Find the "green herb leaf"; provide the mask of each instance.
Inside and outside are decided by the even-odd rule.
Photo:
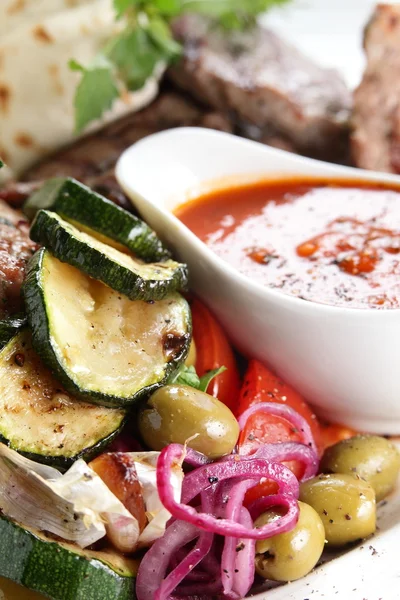
[[[155,17],[151,19],[150,18],[147,30],[153,42],[158,48],[166,60],[171,61],[181,56],[182,52],[182,46],[173,39],[169,25],[162,17]]]
[[[134,91],[142,88],[154,71],[156,64],[162,59],[162,55],[158,47],[153,41],[148,31],[142,27],[138,27],[133,30],[127,29],[120,35],[115,40],[106,50],[108,58],[115,66],[117,70],[118,76],[126,85],[129,90]]]
[[[207,392],[208,387],[211,381],[217,376],[226,370],[226,367],[222,367],[218,369],[212,370],[208,372],[199,378],[194,367],[192,366],[188,367],[183,365],[180,369],[169,381],[170,384],[176,383],[177,384],[190,386],[203,392]]]
[[[209,385],[213,379],[228,369],[224,366],[221,367],[210,371],[203,375],[200,379],[200,383],[198,389],[204,392],[206,392],[208,388]]]
[[[171,17],[179,15],[181,12],[181,7],[182,3],[181,0],[153,0],[152,4],[154,5],[154,9],[162,16]]]
[[[186,385],[199,389],[200,379],[197,374],[195,368],[192,366],[188,367],[183,365],[178,371],[175,375],[170,378],[169,383],[172,384],[177,383],[175,384]]]
[[[93,64],[93,66],[86,68],[73,60],[70,61],[69,65],[72,70],[82,72],[82,78],[78,86],[74,100],[75,114],[75,127],[77,132],[82,131],[86,125],[102,116],[106,110],[110,109],[114,101],[119,95],[114,79],[110,63],[104,57],[99,57]]]
[[[169,64],[181,55],[181,46],[173,38],[169,22],[173,18],[186,13],[197,13],[212,19],[218,24],[229,29],[239,29],[253,24],[258,15],[272,6],[286,3],[291,0],[113,0],[117,20],[124,18],[127,25],[125,30],[109,41],[106,47],[91,65],[84,67],[71,59],[70,68],[82,72],[82,78],[77,88],[74,102],[75,110],[76,131],[80,132],[91,121],[99,118],[107,109],[111,108],[114,101],[119,95],[119,87],[134,91],[142,88],[154,72],[158,64]]]
[[[114,9],[116,13],[116,17],[119,19],[120,18],[124,15],[127,10],[136,4],[135,0],[114,0],[113,5],[114,3]]]
[[[223,27],[236,29],[245,27],[254,23],[258,15],[276,5],[282,5],[292,0],[182,0],[182,13],[195,13],[200,14],[218,21]]]

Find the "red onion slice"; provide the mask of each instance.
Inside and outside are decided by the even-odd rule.
[[[222,586],[220,580],[216,580],[205,584],[190,584],[179,587],[174,594],[172,598],[174,600],[190,600],[191,597],[195,597],[195,600],[210,600],[210,596],[212,598],[219,595],[222,591]]]
[[[317,449],[311,429],[306,420],[306,419],[289,406],[275,403],[263,402],[252,406],[242,413],[242,415],[237,419],[241,430],[243,430],[250,416],[258,412],[262,412],[284,418],[303,434],[303,442],[317,453]]]
[[[165,577],[171,558],[177,550],[188,543],[196,539],[199,535],[198,529],[192,524],[183,522],[175,521],[166,530],[163,537],[159,538],[147,552],[140,564],[136,581],[136,592],[137,600],[154,600],[156,592],[160,587]]]
[[[185,447],[186,452],[184,461],[191,466],[195,467],[199,467],[208,464],[210,464],[214,461],[203,454],[189,447]]]
[[[250,461],[247,457],[236,456],[232,461],[223,461],[199,468],[185,476],[182,487],[182,504],[188,504],[204,490],[213,486],[229,480],[230,485],[236,484],[238,479],[254,479],[254,486],[262,479],[270,479],[277,482],[281,493],[299,498],[299,482],[293,473],[286,467],[277,462],[273,462],[263,457],[255,457],[253,454]],[[162,479],[162,472],[167,472],[170,465],[176,461],[180,446],[172,450],[173,444],[161,452],[157,465],[157,474],[159,465],[166,463],[159,475]],[[219,504],[224,505],[224,497],[229,498],[229,488],[226,492],[222,489],[222,500]],[[158,490],[160,494],[159,482],[157,478]],[[171,457],[174,451],[175,458]]]
[[[283,443],[269,444],[264,445],[257,449],[254,455],[246,455],[249,459],[254,456],[276,462],[286,462],[294,460],[304,464],[305,470],[301,480],[304,481],[313,477],[318,473],[319,465],[319,459],[317,453],[313,448],[297,442],[281,442]]]
[[[301,481],[309,479],[313,477],[318,473],[319,465],[319,459],[317,453],[310,447],[298,442],[279,442],[281,443],[265,444],[259,447],[253,454],[227,455],[220,460],[226,462],[237,461],[239,455],[241,460],[251,460],[255,458],[262,458],[274,462],[287,462],[295,460],[303,464],[305,469]]]
[[[246,539],[265,539],[274,535],[291,530],[297,522],[299,510],[297,501],[299,486],[297,479],[291,471],[279,463],[271,463],[263,459],[254,459],[250,462],[240,460],[229,462],[222,462],[199,468],[185,477],[181,504],[175,501],[170,480],[170,472],[173,464],[182,462],[182,449],[180,445],[171,444],[161,451],[157,464],[157,485],[160,499],[165,508],[177,519],[188,522],[202,530],[225,536],[229,536]],[[258,529],[250,529],[245,526],[230,519],[218,519],[214,515],[201,512],[186,504],[198,495],[200,491],[205,489],[214,483],[234,478],[253,479],[255,485],[263,478],[270,479],[278,484],[280,495],[285,496],[288,509],[286,514],[281,518]],[[192,486],[185,485],[185,480],[191,478]]]
[[[221,561],[221,576],[224,594],[228,598],[240,598],[243,590],[250,580],[250,584],[247,588],[244,594],[249,590],[254,579],[254,564],[255,544],[255,540],[241,540],[236,538],[228,537],[225,540]],[[229,497],[225,512],[226,518],[234,520],[244,525],[249,529],[253,527],[253,523],[249,512],[242,506],[246,491],[255,485],[253,480],[241,482],[232,487]],[[252,567],[249,567],[248,553],[252,554]],[[239,559],[240,553],[244,553],[243,559]]]
[[[237,593],[239,599],[244,598],[251,588],[253,584],[255,575],[255,567],[256,541],[247,539],[248,540],[240,540],[239,544],[243,546],[241,550],[235,549],[236,558],[235,561],[233,575],[233,591]],[[240,523],[248,528],[252,527],[253,523],[252,519],[248,510],[242,506],[240,514]]]
[[[180,564],[172,571],[168,575],[162,582],[157,591],[154,597],[154,600],[168,600],[170,596],[177,587],[186,577],[190,573],[192,569],[196,567],[210,550],[213,540],[213,534],[209,533],[201,533],[195,547],[191,550]]]
[[[234,589],[234,577],[237,548],[240,541],[236,538],[230,537],[225,538],[224,547],[222,552],[221,565],[221,577],[224,593],[227,597]],[[225,511],[225,518],[238,522],[240,521],[242,505],[247,490],[254,486],[254,480],[249,480],[238,483],[230,489],[229,499]],[[250,529],[253,525],[249,513]]]

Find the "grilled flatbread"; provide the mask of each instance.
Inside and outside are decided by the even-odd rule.
[[[73,98],[80,75],[69,70],[68,62],[71,58],[88,65],[108,38],[122,25],[115,22],[112,0],[1,0],[0,5],[0,156],[8,165],[8,174],[18,175],[39,160],[75,138]],[[102,121],[90,126],[91,130],[128,112],[138,110],[151,101],[158,92],[157,78],[151,78],[143,89],[133,94],[124,94]]]

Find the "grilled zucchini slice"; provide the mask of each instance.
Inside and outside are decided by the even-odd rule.
[[[77,458],[82,457],[88,460],[100,453],[121,429],[125,418],[125,411],[107,408],[79,401],[67,394],[46,368],[32,348],[31,335],[28,329],[25,329],[9,341],[0,353],[0,440],[19,452],[34,460],[63,468],[67,468]]]
[[[20,330],[27,324],[26,316],[20,316],[14,315],[0,320],[0,349]]]
[[[31,239],[40,243],[45,246],[60,260],[76,267],[91,277],[104,283],[113,289],[125,295],[132,300],[159,300],[171,293],[187,286],[187,266],[171,260],[155,263],[146,263],[99,240],[64,220],[58,214],[42,210],[37,213],[30,232]]]
[[[74,544],[53,539],[44,533],[20,525],[0,515],[0,575],[44,595],[52,600],[135,600],[134,584],[139,561],[127,558],[110,549],[96,551],[80,548]],[[21,588],[19,598],[28,597]]]
[[[24,291],[27,314],[32,330],[34,347],[47,365],[52,369],[68,391],[90,402],[97,402],[106,406],[125,406],[134,402],[144,394],[152,391],[164,383],[169,375],[185,360],[190,345],[191,333],[190,309],[185,299],[176,293],[160,301],[132,301],[98,281],[87,276],[77,269],[60,261],[42,248],[34,256],[28,265]]]
[[[58,213],[61,217],[70,222],[77,223],[92,230],[92,235],[106,241],[110,245],[118,248],[122,245],[133,253],[139,258],[147,262],[155,262],[171,258],[171,253],[163,245],[155,233],[145,222],[89,188],[73,178],[55,178],[49,180],[26,201],[24,208],[24,212],[31,221],[38,211],[44,209]]]

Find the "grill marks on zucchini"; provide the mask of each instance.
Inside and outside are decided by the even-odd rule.
[[[81,549],[76,545],[65,542],[55,541],[40,532],[25,528],[5,518],[0,515],[0,576],[8,578],[30,589],[41,593],[54,600],[126,600],[135,600],[134,584],[139,561],[126,558],[111,550],[94,551]]]
[[[108,406],[126,406],[164,383],[168,377],[185,359],[189,348],[191,333],[190,311],[187,302],[178,294],[173,294],[163,300],[146,302],[142,301],[132,301],[98,281],[92,279],[73,267],[58,260],[44,249],[40,249],[28,265],[27,277],[24,288],[25,299],[35,348],[45,362],[55,373],[66,389],[76,396]]]
[[[25,316],[15,316],[17,315],[0,320],[0,349],[3,348],[6,343],[21,329],[27,324],[27,320]]]
[[[125,415],[124,411],[106,408],[79,401],[67,394],[42,363],[32,347],[30,332],[26,329],[13,338],[0,353],[0,440],[31,459],[56,465],[62,467],[66,467],[79,457],[90,458],[96,456],[113,438],[119,431],[123,423]]]
[[[44,209],[58,213],[61,217],[70,222],[80,224],[99,234],[98,239],[114,247],[113,241],[127,248],[139,258],[147,262],[155,262],[171,258],[171,253],[163,245],[153,230],[143,221],[74,179],[70,178],[55,178],[49,180],[29,198],[24,207],[24,211],[28,218],[33,219],[38,210]]]
[[[121,252],[115,248],[106,244],[64,220],[58,214],[41,210],[37,214],[31,228],[31,238],[48,248],[56,258],[79,269],[91,277],[104,283],[113,289],[125,295],[132,300],[158,300],[166,297],[169,293],[187,286],[187,267],[172,260],[162,262],[147,264],[131,255]]]

